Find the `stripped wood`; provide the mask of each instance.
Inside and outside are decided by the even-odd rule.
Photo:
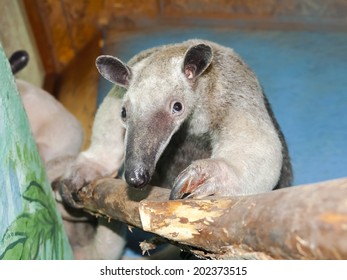
[[[193,253],[201,257],[207,256],[215,258],[294,259],[347,259],[347,178],[334,180],[314,184],[299,186],[261,194],[227,198],[215,198],[200,200],[187,200],[167,201],[169,190],[156,187],[147,188],[142,191],[128,188],[124,181],[116,179],[103,179],[92,183],[80,193],[79,197],[86,209],[121,221],[159,235],[177,243],[191,247]]]

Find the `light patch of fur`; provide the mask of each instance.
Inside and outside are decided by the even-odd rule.
[[[229,184],[236,187],[229,190],[233,195],[252,194],[270,191],[275,187],[278,181],[282,164],[282,156],[281,151],[282,147],[277,135],[271,126],[268,124],[253,120],[249,120],[242,112],[233,112],[232,117],[229,123],[228,128],[223,130],[218,139],[214,140],[216,144],[212,154],[212,158],[222,158],[222,164],[227,162],[227,167],[224,166],[225,173],[220,174],[232,174],[233,176],[229,178]],[[226,160],[225,156],[226,154],[230,156]],[[225,141],[230,144],[224,146]],[[229,195],[227,191],[223,195]]]

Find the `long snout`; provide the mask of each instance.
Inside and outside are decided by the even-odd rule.
[[[125,173],[124,174],[127,184],[136,188],[143,188],[149,183],[155,171],[156,164],[171,138],[173,132],[173,128],[170,122],[163,122],[163,118],[153,117],[148,120],[133,120],[128,122],[126,133],[126,146],[124,168]]]
[[[135,167],[131,168],[125,170],[125,172],[124,176],[127,183],[129,185],[132,187],[140,189],[144,188],[149,182],[151,178],[150,173],[150,171],[144,165],[140,165]]]

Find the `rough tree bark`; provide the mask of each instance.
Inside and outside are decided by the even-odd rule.
[[[156,187],[151,187],[141,191],[127,187],[124,181],[117,179],[109,179],[105,178],[94,182],[82,190],[79,195],[83,205],[89,211],[116,219],[131,225],[156,234],[174,242],[188,246],[195,255],[202,257],[228,259],[232,258],[263,259],[347,259],[347,178],[289,188],[261,194],[228,198],[215,198],[200,200],[186,200],[168,201],[169,190]]]

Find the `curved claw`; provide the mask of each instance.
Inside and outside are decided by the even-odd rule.
[[[67,205],[68,207],[80,209],[84,206],[80,204],[78,198],[76,190],[71,192],[71,191],[67,185],[67,184],[64,180],[55,183],[61,197],[63,201],[63,203]]]
[[[188,198],[193,193],[207,180],[207,177],[200,173],[200,174],[193,168],[188,168],[181,172],[175,181],[172,189],[170,195],[170,200],[180,199],[184,198]]]
[[[179,199],[183,198],[186,193],[187,195],[188,189],[189,181],[192,181],[187,179],[191,176],[187,173],[181,174],[183,173],[181,173],[176,179],[174,183],[173,187],[171,191],[169,199],[172,200]]]
[[[190,198],[199,199],[211,196],[222,196],[240,193],[239,188],[235,183],[237,177],[235,176],[233,171],[223,160],[213,159],[202,159],[194,162],[179,174],[175,181],[170,196],[171,201],[175,199]]]

